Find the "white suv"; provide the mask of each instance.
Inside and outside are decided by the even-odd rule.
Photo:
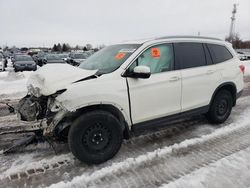
[[[128,139],[131,133],[164,125],[171,120],[185,116],[200,114],[205,114],[211,123],[222,123],[227,119],[231,112],[232,107],[236,105],[236,100],[242,92],[244,67],[240,63],[230,43],[221,40],[205,37],[185,37],[166,37],[149,40],[123,43],[106,47],[90,57],[77,68],[66,64],[47,65],[34,72],[28,82],[28,95],[20,101],[19,112],[21,119],[27,121],[34,121],[41,120],[45,123],[40,127],[45,135],[60,139],[67,139],[72,153],[80,160],[87,163],[101,163],[113,157],[118,151],[124,138]]]

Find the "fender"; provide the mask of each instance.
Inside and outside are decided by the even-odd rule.
[[[78,106],[77,107],[73,109],[69,109],[65,108],[67,111],[71,112],[75,113],[73,112],[81,111],[82,109],[91,108],[99,106],[112,106],[116,109],[123,115],[124,119],[130,127],[131,124],[132,126],[132,124],[129,114],[127,114],[127,113],[122,106],[116,103],[104,101],[100,101],[98,102],[94,102],[85,104]],[[62,105],[63,107],[63,104]]]
[[[233,97],[233,106],[237,105],[236,104],[236,97],[237,89],[235,83],[231,82],[226,82],[222,84],[217,87],[212,96],[209,104],[210,107],[212,103],[216,94],[220,91],[218,90],[225,89],[231,92],[231,93]]]
[[[93,103],[86,105],[83,106],[74,111],[68,111],[68,112],[53,128],[53,130],[51,130],[56,137],[60,139],[62,138],[61,133],[65,134],[63,132],[63,131],[69,128],[72,122],[75,119],[85,113],[88,112],[96,110],[102,110],[107,111],[114,115],[121,123],[123,130],[125,139],[129,139],[130,135],[130,129],[131,125],[129,117],[119,105],[112,103],[105,103],[101,102],[99,103]],[[63,135],[63,139],[65,139],[65,137],[67,136]]]

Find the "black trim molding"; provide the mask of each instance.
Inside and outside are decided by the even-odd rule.
[[[207,113],[209,109],[209,105],[206,106],[202,107],[184,112],[183,112],[176,114],[151,120],[139,123],[132,125],[131,131],[134,132],[142,132],[149,129],[152,129],[164,127],[172,123],[170,122],[178,119],[180,118],[184,118],[183,119],[188,117]]]

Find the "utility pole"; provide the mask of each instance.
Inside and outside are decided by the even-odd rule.
[[[234,4],[233,7],[232,15],[231,20],[231,22],[229,34],[229,41],[232,42],[235,35],[235,30],[234,32],[235,28],[235,18],[236,20],[235,15],[237,11],[237,8],[238,4]]]

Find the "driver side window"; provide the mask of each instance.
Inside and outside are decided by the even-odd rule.
[[[134,67],[137,66],[142,65],[147,66],[150,68],[151,74],[164,72],[173,70],[174,61],[174,57],[173,48],[172,44],[162,44],[154,46],[153,46],[144,51],[136,60],[131,66],[130,65],[129,71],[133,71]]]

